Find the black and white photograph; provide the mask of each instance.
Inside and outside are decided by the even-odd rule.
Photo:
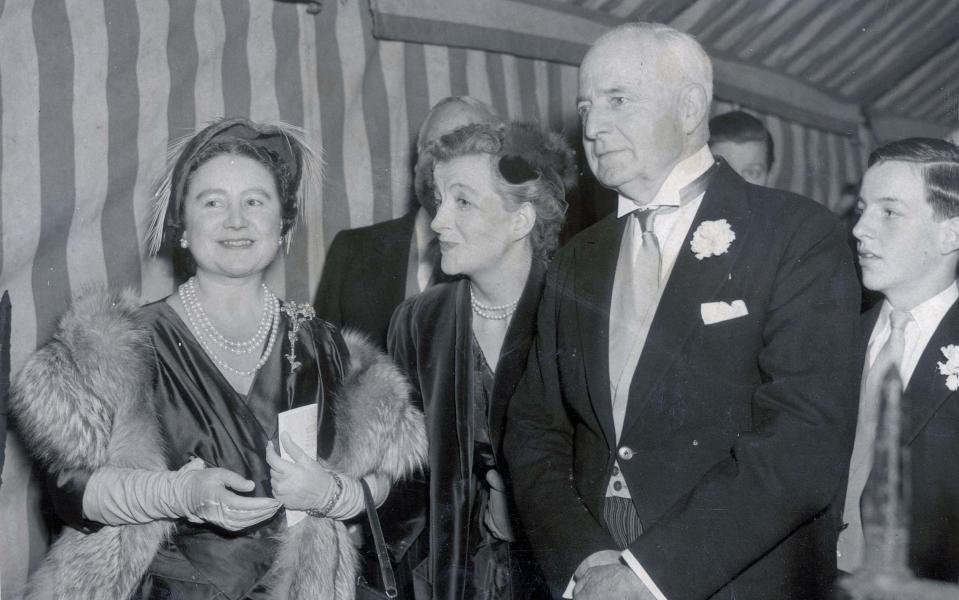
[[[954,600],[959,597],[959,0],[0,0],[0,600]]]

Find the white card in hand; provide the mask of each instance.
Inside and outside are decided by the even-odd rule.
[[[317,437],[317,404],[312,404],[282,412],[278,416],[278,434],[288,433],[292,440],[312,458],[316,459]],[[300,521],[306,516],[306,512],[295,510],[286,510],[287,526],[291,527]],[[282,458],[292,462],[291,457],[280,441],[280,453]]]

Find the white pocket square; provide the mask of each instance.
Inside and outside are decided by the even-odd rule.
[[[701,304],[701,314],[704,324],[709,325],[749,315],[748,310],[744,301],[740,299],[730,303],[724,302],[710,302]]]

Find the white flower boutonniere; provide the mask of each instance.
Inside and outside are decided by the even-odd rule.
[[[701,260],[708,257],[721,255],[727,252],[731,244],[736,239],[736,235],[725,218],[714,221],[703,221],[693,234],[690,246],[697,259]]]
[[[953,392],[959,389],[959,346],[953,345],[949,345],[941,348],[942,353],[946,359],[946,363],[938,362],[939,373],[946,376],[946,387]]]
[[[295,349],[295,340],[300,327],[303,323],[312,319],[315,317],[315,311],[312,305],[305,303],[288,302],[283,305],[282,309],[291,320],[292,326],[287,335],[290,343],[290,353],[285,356],[291,364],[291,373],[295,372],[302,364],[296,360]]]

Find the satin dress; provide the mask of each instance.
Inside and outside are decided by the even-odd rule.
[[[155,404],[166,448],[167,467],[177,470],[193,457],[202,458],[208,465],[230,469],[255,483],[251,496],[272,497],[269,466],[264,458],[268,441],[277,442],[277,413],[316,402],[319,407],[319,455],[328,456],[334,438],[331,390],[341,378],[348,352],[339,333],[330,325],[316,318],[301,324],[294,339],[295,359],[301,365],[291,372],[290,318],[281,311],[281,323],[271,355],[255,376],[247,395],[236,393],[178,315],[164,300],[143,306],[141,314],[152,330],[156,361]],[[275,537],[286,526],[283,508],[271,518],[240,532],[228,532],[210,525],[178,521],[174,535],[160,549],[143,582],[138,598],[228,599],[269,599],[269,572],[278,544]]]

